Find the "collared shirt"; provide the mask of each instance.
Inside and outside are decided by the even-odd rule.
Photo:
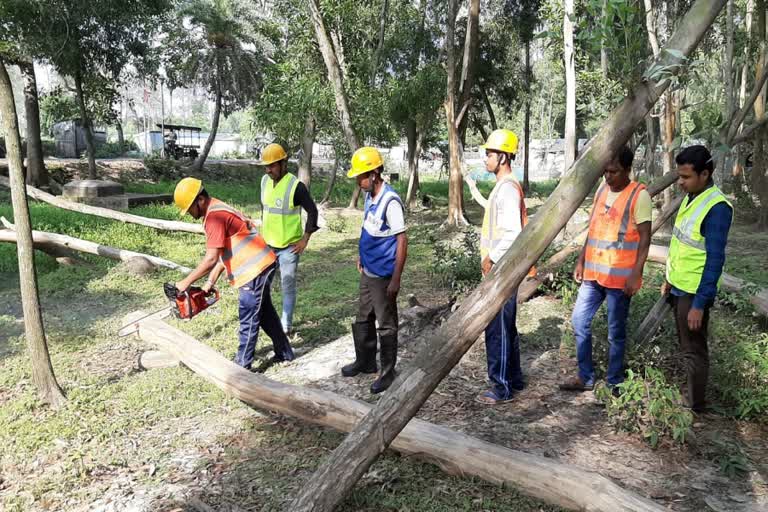
[[[713,304],[717,291],[717,285],[723,271],[728,234],[732,222],[733,214],[732,208],[727,203],[718,203],[710,209],[701,224],[701,233],[705,238],[706,259],[700,283],[692,302],[692,308],[703,309]],[[684,291],[672,287],[671,293],[676,296],[689,295]],[[689,194],[688,201],[693,201],[696,195]]]

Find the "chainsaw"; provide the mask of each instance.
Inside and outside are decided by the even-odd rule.
[[[221,298],[218,289],[213,288],[207,293],[200,287],[191,287],[185,292],[180,292],[173,283],[165,283],[163,287],[164,293],[171,303],[169,305],[151,313],[143,316],[122,327],[118,332],[118,336],[124,336],[136,332],[139,322],[150,317],[161,319],[166,317],[171,314],[177,318],[182,319],[189,320],[214,304]]]

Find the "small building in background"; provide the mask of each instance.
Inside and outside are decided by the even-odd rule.
[[[78,118],[74,120],[62,121],[53,125],[52,131],[53,131],[55,147],[55,156],[61,158],[78,158],[87,150],[85,135],[85,130]],[[106,143],[107,139],[107,134],[105,130],[92,129],[94,143],[96,146]]]

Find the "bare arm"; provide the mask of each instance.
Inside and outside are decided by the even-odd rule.
[[[221,253],[224,250],[220,248],[207,248],[204,258],[193,271],[184,279],[176,283],[176,288],[181,292],[185,291],[194,283],[199,279],[203,277],[211,271],[217,264]]]
[[[484,209],[486,209],[488,205],[488,201],[482,194],[477,187],[475,180],[468,175],[464,177],[469,188],[472,198]]]
[[[626,283],[624,289],[624,293],[629,296],[632,296],[639,291],[641,284],[641,280],[644,267],[649,251],[651,239],[651,222],[644,222],[636,226],[640,236],[637,259],[633,268],[632,273]]]

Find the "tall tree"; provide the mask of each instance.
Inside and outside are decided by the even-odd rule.
[[[272,51],[272,45],[262,30],[264,22],[255,5],[245,0],[187,0],[179,7],[178,14],[181,24],[174,36],[179,42],[178,46],[187,55],[178,74],[182,81],[188,81],[204,87],[214,102],[214,108],[209,135],[200,153],[191,166],[191,170],[200,172],[208,156],[216,137],[222,113],[226,118],[234,111],[246,107],[257,95],[262,85],[262,71],[267,61],[266,55]],[[173,87],[179,84],[171,83]]]
[[[11,82],[6,69],[4,60],[0,56],[0,114],[9,163],[9,176],[11,187],[11,197],[17,236],[17,249],[21,294],[25,328],[25,337],[31,360],[32,378],[42,400],[55,408],[60,407],[66,400],[54,374],[47,345],[37,287],[31,224],[27,200],[16,111]]]
[[[479,38],[479,22],[480,0],[469,0],[466,32],[460,78],[457,81],[457,50],[455,42],[455,27],[459,8],[458,0],[449,0],[446,27],[445,49],[447,81],[445,107],[448,136],[450,165],[449,170],[449,196],[447,225],[466,225],[467,221],[463,212],[463,177],[462,173],[463,155],[463,133],[468,122],[474,76],[474,68]]]
[[[564,140],[564,159],[563,176],[567,173],[575,160],[577,149],[576,126],[576,77],[574,53],[574,23],[575,19],[574,0],[564,0],[565,9],[563,19],[564,53],[564,57],[566,92],[566,110]]]
[[[34,66],[31,60],[19,60],[18,65],[24,78],[24,100],[26,120],[27,166],[26,179],[28,183],[36,187],[42,187],[48,185],[49,177],[44,162],[42,147],[39,102],[37,82],[35,74]]]

